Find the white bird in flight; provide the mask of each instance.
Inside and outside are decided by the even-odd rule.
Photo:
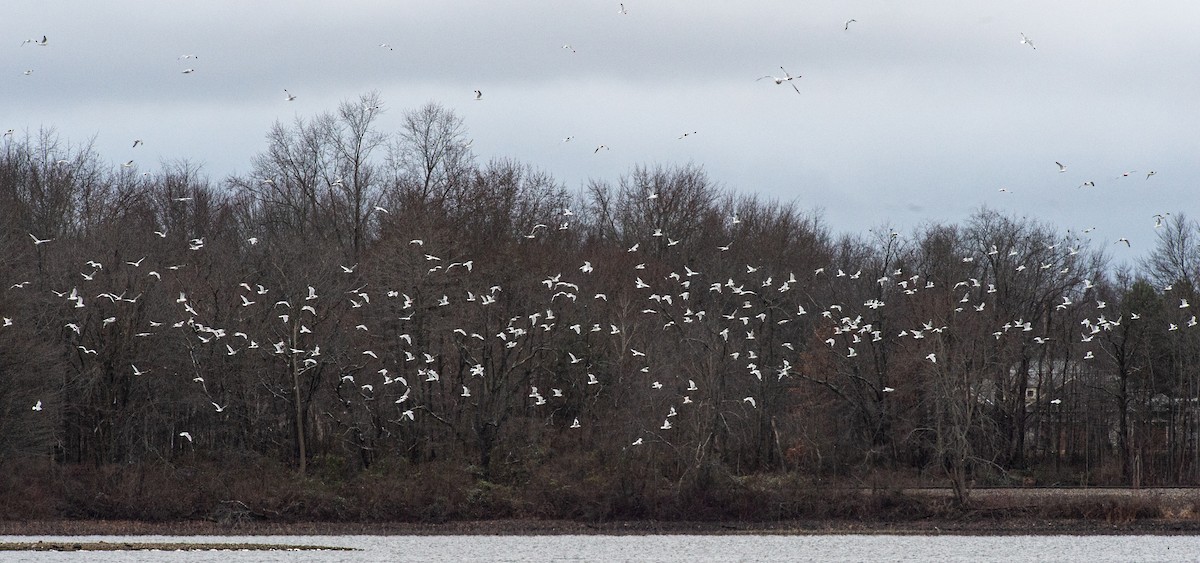
[[[1029,45],[1031,48],[1036,50],[1036,46],[1033,44],[1032,40],[1027,37],[1024,33],[1020,33],[1021,37],[1021,44]]]
[[[785,74],[781,77],[770,75],[763,76],[755,80],[758,81],[765,79],[770,79],[777,85],[783,84],[784,82],[788,82],[799,95],[800,92],[792,81],[797,78],[801,77],[800,75],[794,76],[790,75],[781,65],[781,69]]]
[[[285,94],[286,98],[286,101],[294,101],[296,98],[296,96],[289,93],[287,89],[284,89]]]

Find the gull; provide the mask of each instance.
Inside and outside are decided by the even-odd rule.
[[[685,132],[676,138],[679,139],[683,139],[689,136],[691,136],[697,134],[697,131],[693,131],[691,132]]]
[[[1057,161],[1055,161],[1055,163],[1058,167],[1058,171],[1059,173],[1063,173],[1067,170],[1067,166]]]
[[[894,389],[890,387],[886,387],[886,385],[882,390],[882,392],[887,393],[895,392],[894,391]]]
[[[377,205],[373,207],[374,210],[379,212],[391,214],[389,210],[381,206]]]
[[[481,90],[474,90],[474,100],[479,101],[482,99],[482,94]]]
[[[672,425],[669,419],[665,419],[663,425],[659,428],[662,430],[666,430],[671,429]]]
[[[933,363],[936,363],[937,359],[935,353],[931,353],[926,356],[926,360],[927,359]]]
[[[1020,33],[1021,39],[1020,43],[1029,45],[1031,48],[1036,50],[1036,48],[1032,41],[1024,33]]]
[[[187,68],[180,72],[183,74],[190,74],[195,72],[196,71],[192,68]]]
[[[1093,181],[1087,181],[1083,183],[1077,188],[1090,187],[1094,188],[1095,186],[1095,182]]]
[[[354,271],[357,266],[357,264],[353,265],[355,266],[346,267],[348,266],[341,265],[340,267],[343,273],[353,273]]]
[[[603,144],[597,146],[594,150],[594,154],[598,153],[601,150],[610,150],[610,148]]]
[[[763,79],[770,79],[777,85],[787,82],[792,85],[794,90],[799,94],[800,92],[794,83],[790,82],[796,78],[800,78],[802,76],[791,76],[781,65],[780,69],[784,71],[784,76],[778,77],[771,75],[766,75],[755,80],[759,81]]]
[[[241,294],[242,306],[245,307],[251,305],[257,302],[254,301],[250,301],[246,296],[242,295]]]
[[[575,417],[571,425],[570,424],[570,428],[575,429],[580,428],[581,426],[578,417]]]
[[[625,8],[623,3],[619,3],[619,7],[618,14],[623,15],[627,15],[628,12]],[[640,438],[639,441],[640,443]]]
[[[576,53],[576,50],[569,44],[564,44],[561,48],[568,50],[572,53]]]
[[[140,267],[141,263],[144,261],[145,257],[142,257],[142,258],[136,261],[127,261],[126,263],[134,267]]]
[[[1126,244],[1127,248],[1132,246],[1129,240],[1129,239],[1122,237],[1123,238],[1119,238],[1115,244],[1124,243]]]
[[[285,95],[288,102],[296,100],[296,96],[289,93],[287,89],[284,89]]]
[[[634,446],[638,446],[643,444],[644,442],[643,438],[639,437],[630,445]]]
[[[199,57],[193,54],[184,54],[178,57],[177,56],[177,60],[181,60],[193,58],[197,58]]]
[[[1146,175],[1146,179],[1148,179],[1152,176],[1156,175],[1156,171],[1150,170]]]
[[[1057,398],[1052,400],[1051,399],[1050,404],[1056,405],[1061,404],[1062,400]]]
[[[312,286],[308,286],[308,294],[305,299],[308,300],[314,300],[318,298],[315,288]]]
[[[132,364],[131,365],[132,369],[135,376],[140,376],[145,374],[149,372],[151,370],[139,370],[137,366]]]
[[[752,397],[747,396],[743,400],[744,402],[748,402],[753,408],[756,408],[756,400]]]
[[[39,239],[31,233],[29,235],[32,239],[35,246],[38,246],[45,243],[51,242],[54,239],[50,238],[44,239]]]
[[[42,404],[42,400],[38,400],[31,410],[35,411],[39,411],[43,410]]]
[[[189,443],[193,442],[193,439],[190,433],[186,431],[185,431],[178,433],[178,436],[182,437],[187,439]]]
[[[844,27],[844,31],[848,31],[850,23],[854,23],[858,20],[854,19],[851,19],[846,21]]]

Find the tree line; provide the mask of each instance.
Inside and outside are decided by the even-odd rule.
[[[1180,214],[1164,218],[1155,249],[1137,266],[1112,267],[1102,245],[1038,221],[983,208],[962,223],[932,223],[902,234],[883,225],[866,233],[832,233],[817,212],[720,187],[698,166],[639,165],[615,180],[596,179],[574,192],[529,163],[474,157],[462,118],[434,103],[404,113],[400,132],[379,131],[382,99],[370,92],[327,113],[273,126],[249,173],[213,183],[190,161],[165,163],[155,172],[105,164],[89,144],[72,145],[50,130],[2,141],[0,162],[0,464],[36,459],[58,471],[213,463],[247,470],[271,462],[301,478],[336,466],[341,475],[434,468],[462,474],[467,485],[551,492],[584,485],[608,492],[611,513],[637,512],[637,503],[666,489],[684,497],[778,475],[807,483],[870,484],[882,477],[951,486],[963,503],[977,484],[1192,485],[1200,478],[1200,334],[1191,305],[1200,264],[1199,225]]]

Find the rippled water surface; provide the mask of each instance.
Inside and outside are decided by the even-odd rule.
[[[157,536],[54,536],[0,537],[0,541],[204,542],[302,544],[353,547],[351,552],[318,551],[86,552],[0,552],[1,561],[190,562],[297,562],[312,561],[353,562],[420,561],[438,562],[655,561],[1076,561],[1088,563],[1138,561],[1192,561],[1200,559],[1200,537],[1174,536],[1008,536],[1004,537],[823,535],[819,536],[715,536],[654,535],[650,536]]]

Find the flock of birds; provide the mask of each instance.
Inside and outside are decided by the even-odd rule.
[[[758,381],[793,377],[805,335],[793,332],[794,340],[772,339],[770,356],[781,360],[769,366],[764,362],[763,335],[812,314],[829,350],[851,362],[873,343],[891,337],[918,349],[954,325],[956,316],[984,313],[996,287],[976,279],[957,280],[950,289],[964,295],[946,314],[889,334],[868,318],[888,304],[878,298],[860,302],[818,304],[804,301],[805,289],[815,283],[873,282],[899,298],[938,288],[935,282],[916,273],[894,270],[867,281],[862,270],[851,273],[831,265],[808,272],[771,272],[769,265],[744,265],[744,276],[715,278],[681,263],[671,270],[649,274],[662,266],[635,265],[629,287],[641,305],[640,314],[655,321],[662,331],[682,331],[700,326],[748,378]],[[621,342],[621,354],[634,373],[646,374],[648,391],[663,394],[662,423],[629,441],[640,446],[647,437],[672,430],[673,420],[706,392],[694,379],[667,373],[616,315],[584,322],[568,311],[581,302],[591,303],[590,316],[610,301],[604,292],[587,291],[588,279],[599,266],[586,259],[572,271],[549,274],[544,280],[547,301],[536,310],[512,316],[501,331],[485,334],[467,327],[454,327],[453,334],[474,361],[468,370],[472,377],[488,377],[482,349],[491,345],[514,350],[536,334],[568,331],[580,340],[588,334]],[[177,292],[175,317],[148,321],[135,335],[146,339],[171,331],[229,355],[248,354],[294,358],[301,371],[315,368],[329,355],[313,330],[320,308],[333,306],[311,285],[303,296],[271,298],[272,288],[248,282],[239,284],[238,307],[277,318],[277,328],[255,334],[250,327],[220,326],[193,303],[186,288]],[[338,386],[354,386],[365,401],[375,397],[379,388],[398,387],[395,422],[413,421],[423,406],[414,404],[408,377],[435,384],[443,376],[433,367],[442,352],[418,347],[410,332],[397,336],[398,353],[363,348],[350,354],[372,369],[341,375]],[[389,301],[399,323],[411,322],[414,312],[455,306],[486,307],[495,305],[503,287],[482,281],[480,286],[453,296],[447,293],[424,302],[396,289],[371,293],[362,287],[337,298],[354,311]],[[101,299],[114,306],[136,303],[139,297],[92,288],[98,273],[111,266],[88,260],[77,287],[47,288],[80,314],[78,319],[65,325],[83,359],[99,353],[84,343],[89,331],[104,330],[119,320],[115,314],[88,325],[88,300]],[[566,365],[578,371],[576,390],[608,384],[586,348],[564,351]],[[1097,316],[1084,318],[1079,343],[1090,344],[1098,333],[1141,319],[1137,316],[1108,318],[1105,303],[1097,300],[1090,304]],[[991,333],[997,341],[1018,334],[1039,345],[1051,342],[1029,319],[1008,319]],[[444,259],[421,248],[430,275],[472,274],[472,259],[441,264]],[[567,390],[555,383],[532,382],[526,396],[535,407],[562,399]],[[156,283],[184,265],[148,264],[144,258],[116,265],[141,271]],[[1071,267],[1065,259],[1057,262],[1017,264],[1014,272],[1052,271],[1067,275]],[[780,66],[781,75],[766,74],[755,80],[790,86],[799,95],[799,76]],[[211,395],[201,375],[192,379],[218,414],[228,408],[228,400]],[[141,364],[129,363],[129,372],[138,378],[157,373],[153,357]],[[918,355],[933,365],[945,360],[931,344]],[[664,241],[669,248],[680,242],[657,229],[643,242]],[[732,399],[745,409],[758,409],[761,399],[751,395]],[[464,400],[478,393],[468,382],[453,390]],[[50,41],[46,36],[24,40],[22,46],[48,47]],[[1169,331],[1197,326],[1195,315],[1181,323],[1170,323]],[[23,319],[3,318],[3,330],[18,330]],[[55,240],[30,233],[33,245],[39,249]],[[188,251],[204,252],[205,240],[198,238],[189,241]],[[994,248],[982,254],[1016,256],[1018,251]],[[13,283],[9,291],[32,291],[29,281]],[[1036,50],[1033,39],[1020,32],[1019,43]],[[377,329],[364,322],[353,329],[367,335]],[[340,267],[337,274],[354,276],[357,265]],[[192,53],[177,57],[185,65],[199,58]],[[1088,348],[1080,359],[1093,360],[1096,350]],[[298,97],[284,88],[284,100],[291,103]],[[703,308],[700,303],[721,304],[720,311]],[[474,89],[473,100],[483,102],[482,89]],[[1078,306],[1065,296],[1059,308]],[[597,144],[592,153],[611,150],[606,144]],[[585,424],[576,416],[569,428],[580,428]],[[1095,180],[1086,180],[1079,188],[1095,188]],[[848,32],[857,19],[848,19],[842,30]],[[198,70],[190,65],[179,72],[192,75]],[[425,247],[422,239],[412,239],[411,247]],[[42,411],[45,403],[39,399],[31,410]],[[185,430],[178,435],[191,442],[194,436]],[[882,386],[879,393],[894,393],[894,387]],[[691,130],[678,136],[682,140],[698,133]],[[1059,173],[1065,173],[1068,166],[1056,161]],[[626,251],[636,256],[640,242]],[[630,14],[621,2],[617,14]],[[1158,228],[1166,214],[1154,216]],[[297,338],[284,338],[294,327]],[[1116,244],[1132,245],[1124,236]],[[577,53],[569,43],[561,49]],[[1191,307],[1184,298],[1178,308]],[[136,138],[131,148],[144,145]],[[1157,174],[1149,170],[1144,181]],[[728,244],[713,251],[728,251]],[[121,165],[132,168],[133,159]]]
[[[416,420],[418,411],[430,411],[431,396],[414,397],[410,377],[469,401],[492,374],[491,352],[536,355],[543,339],[562,334],[570,345],[556,349],[562,372],[530,381],[527,396],[533,408],[565,400],[566,395],[609,386],[624,372],[641,379],[662,410],[662,423],[630,437],[633,447],[673,429],[676,417],[698,402],[716,400],[681,366],[656,360],[654,348],[666,332],[679,336],[668,340],[703,342],[705,350],[729,359],[732,377],[748,377],[746,389],[796,376],[802,352],[823,347],[843,362],[856,362],[875,343],[888,338],[935,366],[944,360],[937,336],[959,325],[964,316],[984,314],[998,290],[995,284],[973,278],[958,280],[947,290],[928,277],[898,269],[870,274],[829,265],[806,272],[776,271],[766,264],[725,264],[743,274],[714,276],[692,268],[683,256],[642,260],[645,245],[669,249],[682,243],[659,228],[624,251],[637,262],[630,270],[619,302],[632,303],[644,321],[631,321],[622,306],[609,306],[610,297],[591,281],[598,270],[617,267],[588,259],[570,270],[550,272],[541,280],[545,301],[511,317],[499,331],[464,324],[449,330],[456,352],[420,346],[440,339],[409,332],[418,311],[434,314],[457,307],[495,307],[505,288],[475,276],[475,260],[439,256],[419,238],[408,244],[414,270],[425,269],[424,277],[458,275],[461,289],[430,296],[391,289],[368,291],[366,284],[331,298],[310,284],[302,294],[289,296],[249,279],[235,287],[237,321],[210,319],[213,307],[196,304],[178,274],[187,265],[157,263],[147,255],[115,266],[88,259],[74,287],[38,288],[29,281],[15,282],[7,291],[51,291],[77,317],[62,327],[82,362],[98,356],[93,336],[122,320],[122,309],[145,297],[96,287],[99,273],[120,267],[144,279],[145,294],[173,295],[174,314],[135,328],[135,338],[175,337],[189,341],[189,346],[210,346],[219,355],[253,354],[284,359],[301,373],[331,361],[339,367],[338,391],[349,388],[364,401],[376,401],[388,387],[393,389],[394,423]],[[1142,319],[1136,312],[1128,317],[1107,315],[1107,303],[1094,297],[1092,281],[1084,279],[1078,293],[1065,293],[1056,309],[1089,310],[1081,322],[1082,362],[1095,359],[1094,336]],[[1079,248],[1068,248],[1037,263],[1025,263],[1017,249],[992,248],[960,259],[966,266],[977,260],[1010,265],[1015,276],[1070,276]],[[899,300],[938,289],[962,297],[925,321],[885,333],[879,311]],[[994,326],[994,339],[1021,338],[1027,343],[1044,346],[1052,341],[1031,319],[1015,318]],[[341,341],[357,348],[341,350],[319,326],[330,309],[339,308],[354,315],[353,337]],[[829,288],[876,287],[881,297],[821,304],[812,300],[820,283]],[[199,371],[192,380],[217,414],[229,407],[229,398],[213,397]],[[154,356],[127,366],[133,377],[153,376],[161,369]],[[455,358],[467,358],[459,373],[470,373],[467,381],[443,382],[439,367],[452,370]],[[762,398],[750,395],[728,399],[746,409],[758,409]],[[340,265],[334,273],[354,280],[360,273],[360,264]],[[551,237],[556,230],[539,223],[524,238]],[[29,233],[33,247],[41,253],[56,240]],[[1196,315],[1170,324],[1169,332],[1197,327]],[[5,316],[0,330],[19,330],[25,320]],[[204,238],[188,239],[187,252],[206,252]],[[93,298],[105,306],[102,318],[91,312]],[[563,209],[561,230],[568,229],[572,211]],[[611,356],[596,352],[616,348],[620,360],[613,366]],[[381,338],[389,343],[381,350],[366,345]],[[732,248],[732,242],[711,250],[718,256]],[[380,323],[398,325],[393,339]],[[885,395],[897,390],[885,384],[875,391]],[[568,428],[581,428],[586,423],[576,416]],[[659,194],[648,190],[646,200],[655,205]],[[735,215],[727,219],[731,228],[742,221]],[[39,399],[31,410],[42,411],[46,404]],[[1190,302],[1181,298],[1179,310],[1190,309]],[[191,442],[194,436],[185,430],[178,435]],[[156,229],[154,236],[165,239],[168,233]],[[256,246],[258,236],[244,242]],[[186,205],[192,198],[175,198]]]

